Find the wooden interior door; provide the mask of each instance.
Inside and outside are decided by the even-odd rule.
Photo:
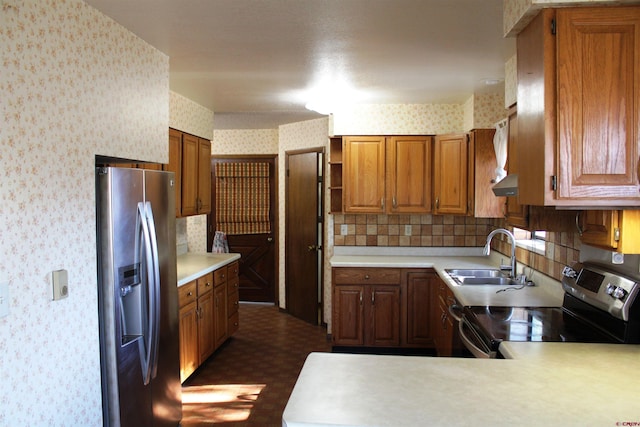
[[[276,156],[249,156],[245,157],[227,156],[216,156],[211,158],[212,179],[211,192],[212,208],[211,213],[208,217],[207,244],[208,251],[211,250],[214,234],[216,230],[216,165],[223,162],[256,162],[269,163],[270,174],[269,185],[269,194],[271,210],[270,215],[271,233],[226,235],[230,252],[240,254],[239,267],[239,301],[277,303],[277,271],[275,229],[277,205],[276,192]]]
[[[322,256],[322,221],[323,215],[322,202],[323,196],[321,175],[322,177],[323,152],[320,150],[288,152],[286,156],[287,174],[285,192],[286,209],[285,218],[285,271],[286,307],[288,312],[294,316],[313,324],[321,323],[321,313],[322,295],[320,291]]]

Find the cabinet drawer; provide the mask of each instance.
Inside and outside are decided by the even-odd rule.
[[[218,286],[222,284],[226,283],[227,279],[228,272],[227,271],[227,266],[225,266],[218,269],[213,272],[215,286]]]
[[[377,268],[373,269],[365,268],[333,268],[334,284],[338,285],[343,284],[394,284],[399,285],[401,280],[401,269],[385,268]]]
[[[227,266],[227,272],[228,276],[227,280],[231,280],[239,277],[239,265],[238,261],[235,261]]]
[[[209,273],[197,279],[197,286],[198,296],[202,295],[212,290],[214,281],[213,280],[213,273]]]
[[[230,277],[228,280],[227,285],[227,290],[228,294],[231,294],[235,292],[239,292],[239,281],[238,277],[232,278],[234,277]]]
[[[181,308],[196,300],[196,281],[192,281],[182,286],[178,287],[178,293],[179,305]]]
[[[238,292],[233,292],[228,295],[227,300],[227,304],[228,316],[231,317],[231,315],[238,311],[239,301],[239,296]]]
[[[230,336],[238,330],[239,326],[239,313],[237,312],[235,313],[229,317],[228,326],[228,335]]]

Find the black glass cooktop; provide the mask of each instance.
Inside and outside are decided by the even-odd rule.
[[[590,325],[580,320],[562,308],[554,307],[531,308],[527,307],[506,307],[476,306],[474,307],[465,307],[465,316],[480,332],[494,344],[501,341],[518,341],[571,342],[614,342],[613,338]]]

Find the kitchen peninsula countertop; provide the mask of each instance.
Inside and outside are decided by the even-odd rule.
[[[532,277],[537,286],[520,288],[512,286],[506,286],[473,285],[461,286],[446,273],[444,269],[459,268],[495,268],[499,265],[501,255],[489,257],[485,256],[452,255],[444,256],[426,255],[422,256],[410,255],[398,255],[370,254],[361,255],[341,254],[332,256],[330,263],[332,267],[367,267],[412,268],[433,268],[451,289],[460,305],[467,306],[517,306],[540,307],[561,307],[564,293],[560,283],[539,273],[535,273]],[[496,291],[510,287],[508,291],[496,293]]]
[[[234,253],[186,253],[177,257],[177,278],[178,286],[181,286],[198,278],[208,273],[226,265],[240,258],[240,254]]]
[[[640,421],[637,399],[640,394],[640,383],[636,380],[640,375],[640,346],[556,343],[523,343],[511,349],[512,360],[498,359],[471,359],[320,353],[311,353],[307,359],[283,414],[283,427],[318,426],[487,426],[577,426],[592,425],[611,426]]]

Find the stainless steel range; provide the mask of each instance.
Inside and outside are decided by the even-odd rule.
[[[564,268],[562,284],[565,293],[562,307],[506,307],[476,306],[464,307],[459,318],[460,338],[469,351],[476,357],[487,358],[497,357],[499,344],[503,341],[588,342],[609,343],[640,343],[640,300],[638,296],[640,284],[633,279],[614,272],[603,266],[585,263]]]

